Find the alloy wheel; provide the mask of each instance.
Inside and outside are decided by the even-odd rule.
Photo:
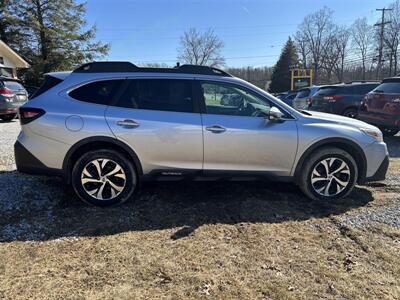
[[[311,184],[315,192],[322,196],[329,197],[335,196],[342,192],[349,184],[351,179],[351,172],[348,164],[343,160],[339,158],[335,157],[329,157],[331,158],[326,158],[318,162],[315,166],[311,174]]]
[[[126,182],[126,174],[122,167],[116,162],[110,159],[96,159],[89,162],[82,171],[81,176],[81,184],[86,193],[98,200],[110,200],[115,198],[124,190]]]

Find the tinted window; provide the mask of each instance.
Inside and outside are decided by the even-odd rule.
[[[264,99],[237,86],[223,83],[215,83],[203,82],[201,86],[206,107],[206,112],[209,114],[232,115],[241,116],[261,116],[268,113],[270,108],[270,103]]]
[[[108,105],[119,90],[123,80],[106,80],[102,81],[98,81],[87,84],[80,87],[70,92],[69,95],[73,98],[81,101],[99,104]]]
[[[383,83],[374,89],[374,92],[391,93],[400,93],[400,82],[386,82],[388,83]]]
[[[53,87],[62,82],[62,80],[51,76],[45,76],[44,82],[43,83],[40,88],[33,93],[31,97],[31,99],[32,99],[42,94]]]
[[[323,87],[318,90],[318,91],[315,95],[315,96],[322,95],[333,95],[338,93],[342,91],[341,90],[339,87]]]
[[[349,92],[355,94],[359,94],[364,95],[366,94],[375,88],[379,84],[362,84],[358,85],[355,85],[350,87]]]
[[[193,112],[192,81],[190,80],[155,79],[134,79],[129,81],[129,83],[126,89],[118,101],[117,106],[131,108],[166,111],[187,112]]]
[[[13,81],[4,81],[4,85],[5,87],[14,91],[17,91],[24,90],[24,88],[20,83]]]
[[[305,90],[300,90],[297,95],[297,98],[301,98],[308,97],[310,93],[310,90],[308,89],[303,89]]]

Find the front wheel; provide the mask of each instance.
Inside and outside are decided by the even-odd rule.
[[[298,180],[299,186],[305,195],[314,200],[331,200],[341,198],[347,196],[353,189],[358,176],[358,172],[357,165],[353,157],[347,152],[341,149],[333,147],[327,147],[315,151],[304,163],[298,176]]]
[[[87,203],[99,206],[107,206],[120,204],[126,201],[131,197],[137,186],[137,176],[132,162],[122,154],[116,151],[108,149],[99,149],[101,150],[91,151],[81,156],[75,164],[72,171],[72,185],[79,198]]]
[[[16,114],[9,114],[5,115],[0,115],[0,119],[6,122],[9,122],[13,120],[16,116]]]

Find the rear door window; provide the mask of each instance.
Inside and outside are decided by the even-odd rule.
[[[125,81],[121,79],[122,80],[108,80],[98,81],[86,84],[70,92],[69,96],[77,100],[92,103],[106,105],[110,104],[117,94],[120,89],[122,84]]]
[[[400,92],[400,82],[386,82],[381,84],[373,90],[375,91],[373,92],[378,92],[392,94],[390,93],[399,94]]]
[[[119,98],[116,105],[120,107],[139,109],[180,112],[194,112],[194,103],[192,91],[192,80],[178,79],[130,79],[125,90]]]
[[[350,88],[349,92],[352,94],[366,95],[364,94],[366,94],[375,88],[379,84],[358,84],[360,85],[355,85],[351,87]]]
[[[310,92],[310,90],[308,89],[303,89],[305,90],[300,90],[297,95],[296,97],[299,98],[304,98],[309,96]]]

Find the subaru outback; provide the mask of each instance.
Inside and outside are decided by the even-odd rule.
[[[83,65],[71,72],[47,73],[45,82],[30,101],[21,107],[19,111],[22,130],[15,144],[16,168],[21,172],[61,176],[71,185],[79,198],[94,205],[105,206],[121,203],[131,198],[141,181],[150,180],[179,180],[187,178],[195,180],[250,178],[269,178],[296,183],[307,197],[316,200],[330,200],[346,196],[351,192],[355,184],[384,179],[389,163],[386,145],[378,128],[354,119],[317,112],[299,112],[262,90],[221,70],[209,67],[185,65],[173,68],[142,68],[128,62],[96,62]],[[226,95],[242,100],[226,103],[222,100]]]

